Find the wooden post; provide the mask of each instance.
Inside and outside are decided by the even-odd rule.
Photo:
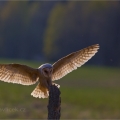
[[[57,86],[53,85],[51,85],[49,91],[49,96],[48,111],[48,120],[52,119],[57,120],[61,119],[60,118],[61,112],[60,114],[61,110],[61,106],[60,108],[61,102],[60,93],[61,95],[59,88]]]

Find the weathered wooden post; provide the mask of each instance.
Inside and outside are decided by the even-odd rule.
[[[53,85],[51,85],[49,91],[49,95],[48,110],[48,120],[52,119],[57,120],[59,120],[61,115],[61,109],[60,104],[61,106],[61,102],[60,93],[61,95],[59,88],[57,86]]]

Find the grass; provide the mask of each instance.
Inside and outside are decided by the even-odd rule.
[[[104,119],[120,119],[120,73],[120,69],[116,68],[101,67],[91,66],[83,66],[77,70],[74,71],[66,76],[60,80],[56,81],[55,82],[61,85],[61,97],[62,101],[61,106],[61,119]],[[14,119],[12,118],[19,119],[17,118],[26,119],[46,119],[47,117],[47,109],[48,99],[38,99],[34,98],[29,94],[32,92],[36,85],[30,86],[25,86],[0,82],[0,118],[3,119],[7,118],[8,119]],[[22,61],[16,60],[18,64],[19,63],[23,63],[31,66],[34,67],[40,66],[41,63],[30,62],[26,61]],[[1,60],[0,63],[10,63],[15,61],[5,60]]]

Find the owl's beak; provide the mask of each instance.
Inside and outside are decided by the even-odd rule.
[[[52,68],[46,68],[46,74],[50,79],[52,75]]]
[[[51,77],[52,75],[52,69],[49,69],[49,73],[48,76]]]

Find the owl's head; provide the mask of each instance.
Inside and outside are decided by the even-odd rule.
[[[51,64],[47,63],[42,65],[39,67],[39,68],[41,72],[45,77],[50,78],[51,78],[53,69],[53,66]]]

